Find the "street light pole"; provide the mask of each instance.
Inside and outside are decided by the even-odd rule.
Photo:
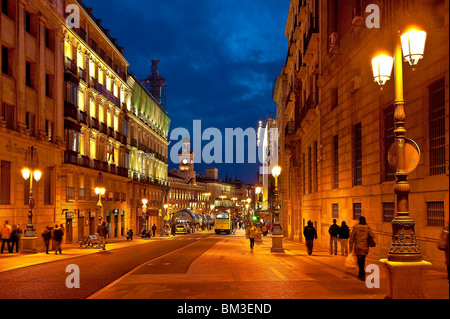
[[[27,227],[24,233],[22,249],[22,253],[37,253],[36,245],[37,239],[35,232],[34,226],[32,222],[33,215],[32,210],[35,206],[35,201],[33,195],[33,177],[37,183],[39,182],[42,176],[42,172],[38,169],[36,167],[39,163],[37,150],[32,146],[27,149],[25,157],[25,163],[30,167],[25,167],[22,171],[22,175],[25,181],[29,180],[29,205],[28,222]]]
[[[396,182],[394,188],[397,204],[395,217],[392,222],[393,235],[390,247],[388,251],[388,258],[380,260],[387,267],[388,291],[388,298],[395,299],[426,298],[425,279],[425,273],[432,264],[422,260],[422,255],[415,237],[415,220],[410,216],[409,207],[409,200],[410,186],[407,180],[408,174],[415,170],[419,162],[420,152],[416,143],[406,137],[405,121],[406,117],[403,89],[403,61],[402,57],[414,67],[423,56],[426,37],[425,31],[409,30],[396,39],[393,59],[388,56],[378,56],[372,60],[375,81],[382,86],[390,79],[390,74],[394,66],[395,111],[394,115],[395,135],[395,141],[389,150],[388,159],[390,166],[395,170]],[[406,157],[412,157],[415,161],[407,161]],[[382,69],[384,74],[380,73]]]
[[[261,221],[259,214],[259,197],[261,193],[262,189],[261,187],[257,186],[255,189],[255,206],[257,222],[257,235],[255,239],[255,242],[260,243],[262,242],[262,238]]]
[[[273,211],[274,221],[273,229],[272,234],[272,245],[271,252],[279,252],[284,253],[283,242],[283,237],[281,224],[279,220],[278,197],[278,178],[281,173],[281,167],[277,166],[272,169],[272,174],[275,180],[274,191]]]

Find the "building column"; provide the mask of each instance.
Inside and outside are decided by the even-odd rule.
[[[64,83],[64,69],[63,62],[64,58],[63,54],[64,50],[64,32],[60,29],[56,29],[55,46],[55,106],[55,128],[56,126],[55,135],[55,143],[62,146],[65,145],[64,140]]]

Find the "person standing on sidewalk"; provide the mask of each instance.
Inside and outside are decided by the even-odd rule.
[[[358,278],[363,281],[365,281],[365,259],[369,252],[369,245],[368,240],[370,235],[374,240],[375,238],[373,232],[367,224],[365,217],[361,216],[359,219],[359,223],[354,226],[350,236],[350,253],[353,251],[355,255],[356,253],[359,270]]]
[[[43,238],[46,249],[46,254],[49,254],[48,249],[49,251],[49,247],[51,236],[51,228],[49,226],[45,226],[45,227],[42,233],[41,234],[42,238]]]
[[[11,240],[11,254],[14,250],[14,246],[16,246],[16,253],[20,252],[19,251],[19,243],[23,232],[18,223],[13,229],[12,232],[10,242]]]
[[[315,239],[317,239],[317,232],[311,220],[309,221],[308,221],[307,225],[304,229],[303,233],[306,241],[306,244],[308,255],[312,255],[314,238]]]
[[[250,248],[252,253],[253,251],[255,239],[257,235],[257,229],[254,224],[253,222],[252,222],[249,228],[249,232]]]
[[[341,226],[340,225],[338,236],[339,234],[339,240],[341,247],[341,254],[347,256],[348,254],[349,246],[348,244],[350,233],[349,227],[347,226],[345,221],[342,221]]]
[[[10,225],[8,220],[6,220],[4,225],[2,226],[1,231],[2,246],[1,247],[1,254],[2,252],[3,254],[5,242],[7,244],[8,252],[11,253],[10,241],[11,237],[12,229]]]
[[[100,247],[103,249],[101,250],[106,250],[106,237],[108,233],[108,228],[106,227],[106,223],[104,220],[101,225],[98,226],[97,231],[100,241]]]
[[[55,225],[55,229],[53,234],[56,245],[55,252],[55,254],[58,254],[58,250],[60,255],[62,254],[62,247],[61,247],[64,234],[61,228],[60,229],[58,225]]]
[[[156,232],[157,228],[155,224],[152,226],[153,237],[155,237]]]
[[[333,219],[333,224],[329,227],[330,241],[330,255],[334,255],[333,254],[333,250],[335,255],[337,255],[337,246],[338,238],[337,238],[339,231],[339,227],[336,223],[336,219]],[[333,245],[334,246],[334,250],[333,249]]]

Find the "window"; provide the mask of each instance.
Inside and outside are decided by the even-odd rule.
[[[337,203],[333,203],[332,206],[332,218],[336,218],[335,219],[339,218],[339,207]]]
[[[333,109],[338,106],[338,88],[336,87],[330,89],[331,101],[331,109]]]
[[[50,74],[46,74],[45,79],[46,97],[48,97],[52,99],[54,98],[54,76]]]
[[[55,31],[47,28],[45,28],[45,46],[52,51],[54,51],[55,47]]]
[[[78,87],[75,83],[69,82],[65,82],[65,101],[71,103],[74,107],[78,106]]]
[[[12,76],[12,59],[13,57],[12,50],[4,46],[2,46],[2,73],[9,76]]]
[[[11,162],[3,161],[1,161],[0,172],[0,190],[1,188],[0,197],[0,205],[9,205],[10,203],[11,181]]]
[[[361,123],[359,123],[354,126],[354,152],[353,169],[354,173],[353,180],[353,186],[363,185],[362,184],[362,136]]]
[[[445,79],[443,78],[435,82],[428,87],[429,91],[429,127],[430,163],[430,174],[433,175],[445,174],[446,170],[445,131]]]
[[[359,220],[359,219],[362,215],[362,208],[361,203],[353,203],[353,219],[355,220]]]
[[[306,169],[306,162],[305,155],[303,152],[302,157],[302,183],[303,195],[307,194],[306,193],[306,185],[305,181]]]
[[[445,226],[444,211],[444,202],[427,202],[427,210],[426,214],[427,218],[427,226],[432,226],[443,227]]]
[[[6,103],[3,103],[2,108],[2,114],[3,118],[6,123],[6,128],[10,130],[14,130],[15,124],[15,120],[14,122],[15,116],[15,110],[14,106]]]
[[[390,222],[394,219],[395,215],[395,203],[391,202],[384,202],[383,205],[383,222],[387,222],[386,223]]]
[[[338,145],[339,147],[338,139],[338,135],[337,135],[333,137],[333,188],[339,188],[339,150]]]
[[[28,112],[26,112],[26,127],[29,132],[30,137],[31,136],[35,136],[35,118],[36,120],[35,114]]]
[[[308,186],[308,193],[312,193],[312,184],[313,176],[312,159],[312,150],[310,146],[308,149],[308,162],[309,166],[308,169],[309,173]]]
[[[391,146],[395,141],[395,134],[394,132],[395,128],[394,121],[395,105],[392,104],[383,111],[384,115],[384,158],[383,181],[395,181],[395,172],[389,164],[388,159],[388,152]]]
[[[48,141],[53,141],[53,122],[48,120],[46,120],[45,123],[45,129],[46,135],[48,139]]]
[[[314,188],[315,192],[318,192],[318,185],[319,181],[318,174],[318,151],[319,151],[318,147],[318,143],[316,140],[314,143],[314,175],[315,181],[314,185],[315,189]]]
[[[8,9],[9,0],[2,0],[2,13],[6,15],[7,17],[8,15],[8,11],[9,7]]]
[[[43,174],[45,175],[43,177],[44,181],[44,205],[52,205],[53,203],[53,168],[46,168]]]
[[[26,64],[26,86],[35,89],[35,85],[36,63],[31,62],[27,61]]]

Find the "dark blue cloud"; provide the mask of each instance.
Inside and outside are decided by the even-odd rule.
[[[172,128],[184,127],[192,131],[192,120],[202,120],[202,128],[215,127],[223,131],[228,127],[256,128],[259,120],[264,120],[267,115],[275,117],[275,105],[272,100],[272,85],[285,61],[287,49],[287,39],[283,36],[290,0],[170,0],[165,1],[155,0],[142,1],[134,0],[84,0],[85,5],[94,9],[93,13],[95,17],[102,19],[102,24],[125,50],[124,54],[130,65],[130,70],[143,80],[149,73],[152,58],[160,59],[159,68],[160,73],[167,81],[167,110],[172,120]],[[226,173],[250,183],[256,183],[257,165],[238,164],[236,165],[216,165],[220,170],[220,175],[223,179]],[[196,170],[202,174],[206,165],[198,164]]]

